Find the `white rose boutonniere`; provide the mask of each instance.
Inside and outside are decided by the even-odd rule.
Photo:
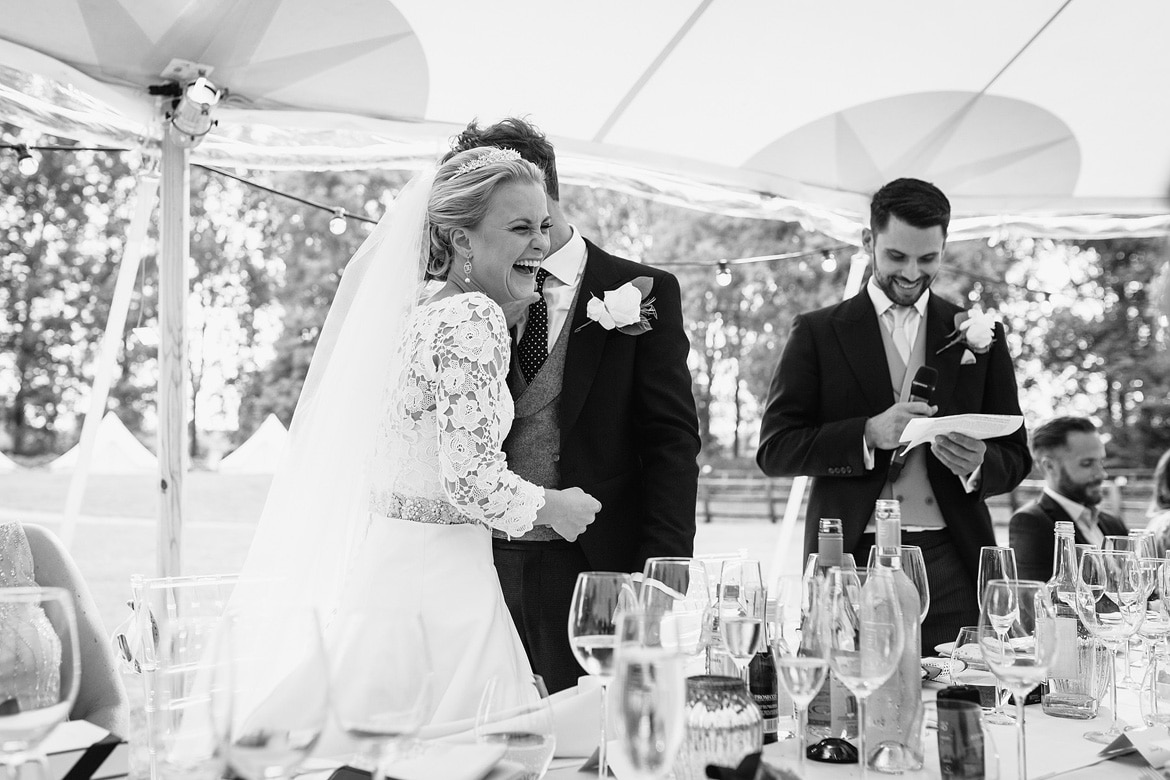
[[[985,354],[994,342],[995,325],[1001,322],[1000,316],[993,309],[985,312],[976,307],[968,311],[960,312],[955,315],[955,328],[947,337],[950,341],[937,351],[939,353],[959,343],[963,343],[966,348],[976,354]]]
[[[615,330],[628,335],[638,335],[652,329],[649,320],[657,316],[653,305],[654,299],[649,296],[654,281],[649,277],[638,277],[613,290],[606,291],[603,298],[593,297],[587,304],[586,314],[589,319],[607,330]]]

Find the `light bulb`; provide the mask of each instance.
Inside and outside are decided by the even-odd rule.
[[[729,266],[726,261],[720,261],[718,264],[718,269],[715,276],[716,282],[719,286],[724,287],[729,286],[732,281],[732,274]]]
[[[341,208],[334,209],[334,215],[329,222],[329,229],[332,234],[337,235],[341,235],[345,233],[347,226],[346,212]]]
[[[29,176],[35,175],[39,169],[39,160],[23,145],[18,148],[18,169],[22,175]]]
[[[825,252],[823,258],[821,266],[823,271],[826,273],[832,273],[837,270],[838,264],[836,257],[832,252]]]

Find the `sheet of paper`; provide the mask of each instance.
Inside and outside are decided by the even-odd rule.
[[[1023,424],[1023,417],[1019,415],[962,414],[939,417],[926,417],[912,419],[905,428],[900,439],[907,452],[922,443],[929,443],[937,436],[958,433],[982,440],[999,437],[1012,433]]]

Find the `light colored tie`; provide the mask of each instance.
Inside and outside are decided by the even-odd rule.
[[[1086,540],[1094,546],[1099,547],[1103,544],[1104,536],[1099,527],[1098,520],[1098,511],[1094,508],[1085,508],[1081,514],[1081,519],[1083,526],[1083,530]]]
[[[892,336],[894,344],[902,359],[903,364],[908,365],[912,348],[911,340],[908,334],[908,327],[913,317],[917,312],[913,307],[901,306],[892,306],[887,311],[892,313]]]

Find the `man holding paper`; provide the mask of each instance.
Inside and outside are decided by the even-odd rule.
[[[930,611],[921,629],[924,649],[954,639],[960,627],[975,624],[978,614],[976,587],[980,546],[996,544],[985,497],[1013,490],[1032,468],[1022,420],[992,420],[1011,432],[985,439],[962,433],[963,426],[949,425],[931,437],[929,446],[914,447],[891,480],[891,465],[906,425],[916,419],[971,414],[1020,416],[1016,382],[1002,327],[991,314],[964,309],[929,292],[943,261],[950,215],[950,202],[937,187],[917,179],[898,179],[882,187],[872,198],[870,228],[863,231],[863,246],[871,258],[871,277],[861,293],[839,304],[798,315],[774,375],[763,417],[757,462],[767,476],[813,476],[805,528],[805,553],[815,548],[819,518],[841,518],[846,548],[863,567],[874,539],[873,512],[876,499],[893,497],[902,502],[903,544],[922,546],[931,590]],[[914,380],[923,365],[935,370],[934,389],[912,395]]]

